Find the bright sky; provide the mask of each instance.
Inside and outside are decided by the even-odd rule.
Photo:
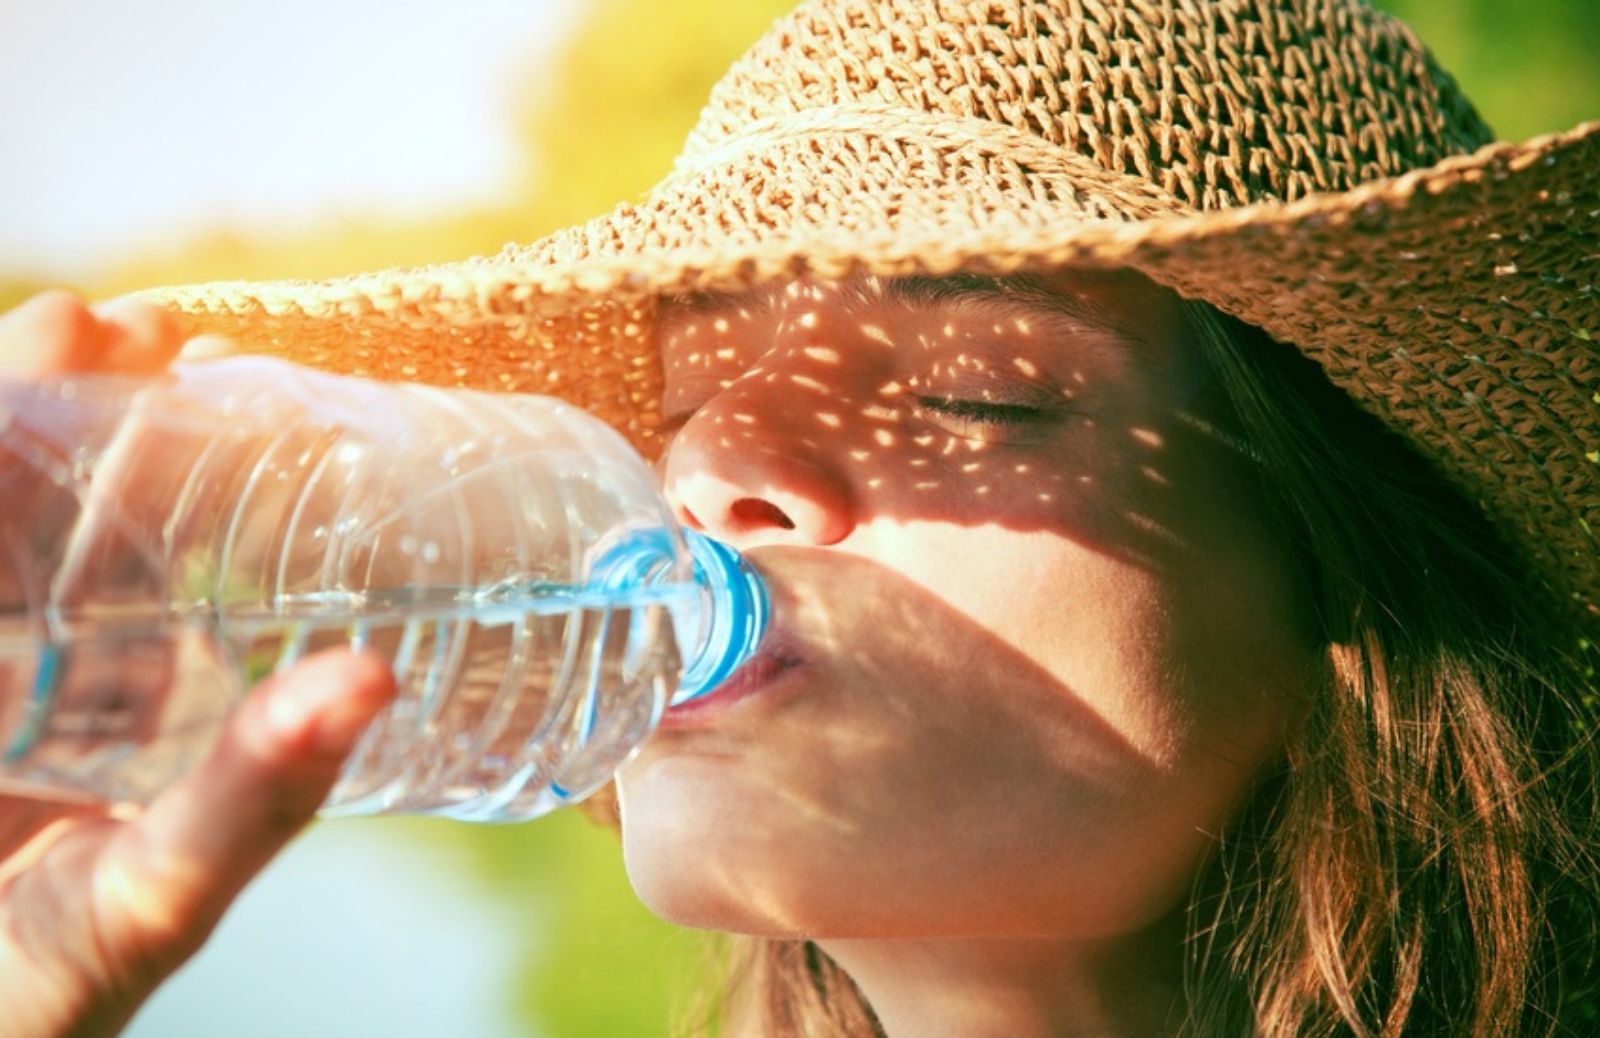
[[[578,0],[184,0],[12,0],[0,5],[0,272],[69,276],[171,235],[225,221],[249,228],[361,213],[420,214],[499,196],[516,170],[507,98],[520,70],[560,37]]]

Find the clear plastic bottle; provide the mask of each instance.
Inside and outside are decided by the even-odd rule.
[[[144,803],[210,748],[231,708],[254,681],[323,646],[352,643],[391,660],[401,695],[362,738],[324,808],[325,813],[417,812],[493,821],[525,819],[589,794],[651,733],[667,704],[707,691],[753,653],[765,625],[767,597],[760,579],[732,549],[674,525],[649,467],[613,429],[554,398],[469,392],[337,377],[260,356],[176,366],[159,380],[100,375],[0,384],[0,786]]]

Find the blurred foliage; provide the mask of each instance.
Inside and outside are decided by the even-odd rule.
[[[501,205],[420,222],[358,221],[280,237],[243,236],[225,228],[170,248],[154,250],[74,286],[95,297],[156,284],[231,278],[313,277],[445,260],[497,250],[509,240],[524,241],[637,196],[667,169],[709,89],[724,67],[792,0],[587,0],[584,18],[557,60],[529,68],[517,124],[529,159],[520,194]],[[529,936],[519,984],[507,995],[517,1016],[542,1035],[623,1037],[662,1034],[669,1013],[694,985],[702,952],[695,937],[657,921],[629,894],[614,835],[568,812],[525,827],[472,827],[426,820],[395,822],[416,828],[416,839],[464,841],[472,850],[480,884],[504,908],[507,925]],[[1475,100],[1501,137],[1518,139],[1600,117],[1600,0],[1533,0],[1520,6],[1497,0],[1377,0],[1379,5],[1410,22]],[[0,281],[0,310],[44,286],[24,277]]]
[[[1518,5],[1501,0],[1373,0],[1374,5],[1406,21],[1454,76],[1500,139],[1521,140],[1538,134],[1568,129],[1583,121],[1600,118],[1600,0],[1526,0]]]
[[[518,123],[539,159],[528,190],[545,228],[558,227],[596,215],[620,201],[638,196],[668,170],[717,77],[779,16],[794,6],[794,0],[672,0],[671,4],[638,0],[588,0],[588,17],[578,28],[555,68],[534,70],[526,92],[533,102],[526,106]]]
[[[447,841],[467,849],[475,871],[470,882],[503,915],[504,925],[524,939],[515,981],[504,995],[506,1015],[529,1025],[529,1033],[553,1038],[661,1036],[669,1023],[697,1005],[711,950],[706,936],[660,922],[634,897],[623,870],[617,835],[574,811],[564,811],[528,824],[513,826],[468,826],[434,819],[393,819],[384,824],[409,829],[405,836],[421,841]]]
[[[109,295],[151,286],[210,280],[327,277],[390,267],[434,263],[496,251],[510,239],[528,236],[520,232],[523,206],[510,205],[405,222],[383,217],[342,220],[336,224],[282,237],[242,233],[225,226],[165,249],[152,249],[110,270],[91,286],[91,295]]]

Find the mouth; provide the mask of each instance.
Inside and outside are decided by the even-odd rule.
[[[660,722],[660,728],[686,728],[699,727],[709,723],[733,704],[766,692],[804,666],[803,660],[777,637],[778,632],[772,631],[757,654],[738,668],[723,682],[704,694],[668,709]]]

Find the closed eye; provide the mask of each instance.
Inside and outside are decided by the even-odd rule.
[[[922,420],[958,437],[975,443],[994,444],[1008,443],[1017,444],[1040,442],[1054,437],[1071,412],[1056,404],[1046,406],[938,396],[918,396],[913,398]]]
[[[916,397],[919,407],[935,414],[982,424],[999,425],[1018,425],[1040,422],[1050,417],[1050,413],[1040,408],[1021,405],[936,397]]]

